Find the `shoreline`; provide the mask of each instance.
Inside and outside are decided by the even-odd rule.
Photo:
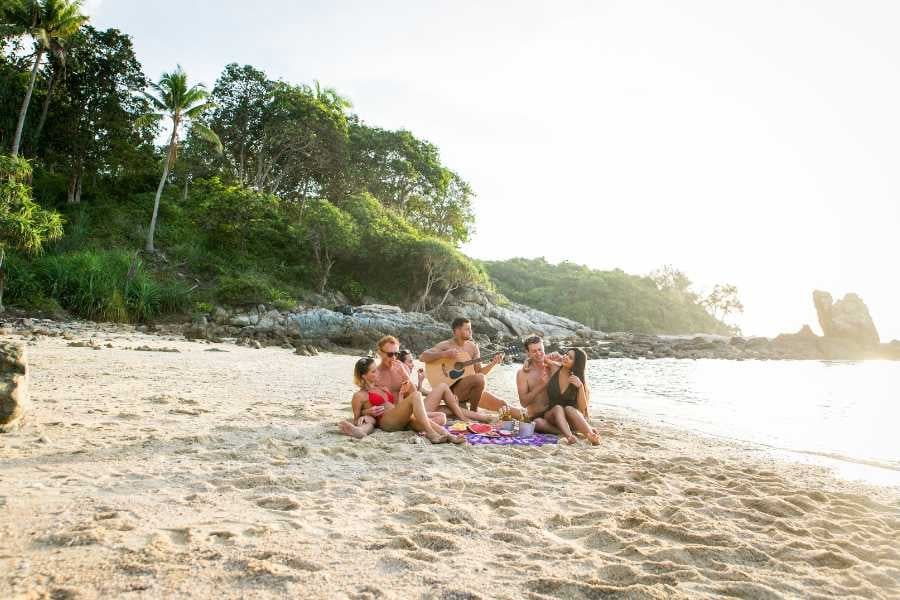
[[[42,336],[27,345],[32,369],[32,411],[21,431],[0,436],[0,596],[234,598],[242,597],[473,598],[590,598],[606,594],[645,598],[733,595],[775,597],[860,595],[886,599],[900,592],[900,492],[838,479],[819,467],[787,463],[749,451],[747,444],[729,443],[611,415],[598,423],[604,443],[594,450],[585,443],[535,448],[430,446],[409,432],[381,433],[356,443],[336,433],[336,422],[349,412],[351,357],[329,354],[303,358],[283,349],[197,343],[121,330],[84,327],[70,339]],[[490,377],[489,388],[509,397],[511,385],[507,365]],[[68,346],[94,336],[97,346]]]

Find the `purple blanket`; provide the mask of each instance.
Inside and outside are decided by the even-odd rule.
[[[556,444],[559,439],[556,435],[550,434],[534,433],[531,437],[501,436],[494,437],[468,432],[460,435],[464,435],[469,444],[475,445],[522,446],[541,446],[547,444]],[[449,431],[447,426],[443,427]]]

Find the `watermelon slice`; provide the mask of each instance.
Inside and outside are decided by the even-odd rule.
[[[493,429],[491,425],[483,423],[469,423],[468,428],[472,433],[481,434],[486,434],[492,431]]]

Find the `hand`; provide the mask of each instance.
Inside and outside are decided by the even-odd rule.
[[[504,360],[505,354],[501,353],[499,353],[495,355],[491,361],[491,366],[495,366],[499,364]]]
[[[581,382],[580,378],[575,375],[570,375],[569,379],[568,380],[570,385],[574,385],[576,388],[580,389],[583,385],[582,380]]]
[[[450,349],[443,352],[442,351],[442,356],[443,358],[452,359],[456,359],[458,354],[457,350],[451,349]]]
[[[374,417],[378,417],[382,415],[385,411],[385,407],[383,406],[372,406],[362,411],[362,414]]]
[[[545,358],[555,362],[561,362],[562,358],[562,355],[558,352],[552,352],[552,353],[545,355]]]
[[[410,393],[413,389],[411,381],[407,380],[401,384],[399,389],[400,393],[404,395],[404,396]]]
[[[418,379],[418,383],[417,388],[420,387],[425,379],[425,375],[424,370],[425,369],[419,368],[417,372]]]

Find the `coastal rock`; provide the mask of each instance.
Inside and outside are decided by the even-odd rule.
[[[848,340],[856,343],[865,348],[874,348],[880,344],[880,337],[866,305],[858,295],[853,293],[846,294],[842,300],[834,303],[831,295],[827,292],[816,290],[813,294],[813,299],[819,322],[825,338]]]
[[[4,433],[12,431],[19,427],[29,408],[28,381],[28,373],[27,360],[24,345],[8,341],[0,341],[0,432]]]

